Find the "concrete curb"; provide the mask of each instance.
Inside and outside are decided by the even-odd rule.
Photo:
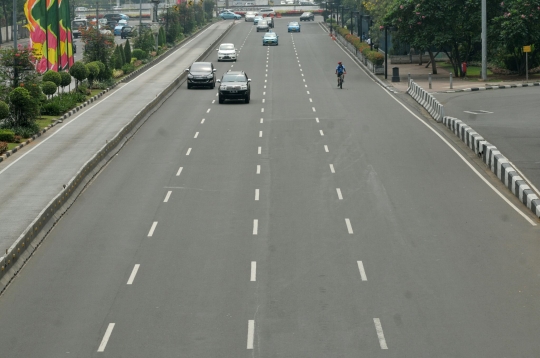
[[[19,271],[55,225],[71,206],[83,190],[110,160],[122,149],[124,145],[148,119],[185,79],[187,73],[183,72],[170,83],[161,93],[142,109],[137,114],[134,119],[117,133],[113,139],[109,141],[89,160],[83,166],[56,197],[52,199],[36,218],[10,247],[0,259],[0,292],[3,292]],[[202,54],[197,57],[197,61],[206,57],[236,23],[232,22],[229,26]]]
[[[21,149],[38,138],[58,124],[62,124],[64,120],[75,114],[80,110],[101,98],[105,94],[113,89],[120,83],[125,83],[129,82],[142,73],[162,61],[168,53],[175,50],[186,42],[186,41],[213,24],[214,23],[207,25],[199,30],[199,31],[185,38],[180,42],[163,53],[157,58],[124,77],[115,83],[115,84],[92,97],[85,102],[65,113],[59,117],[52,123],[48,126],[44,128],[27,140],[16,147],[0,155],[0,163],[16,153]]]
[[[480,157],[481,156],[484,162],[490,169],[520,201],[538,217],[540,218],[540,200],[536,194],[527,183],[519,174],[506,157],[501,154],[499,150],[488,142],[469,126],[457,118],[444,116],[442,123],[451,130],[470,148]]]
[[[487,85],[484,87],[474,87],[462,89],[454,90],[441,91],[435,92],[433,93],[448,93],[467,92],[471,92],[487,90],[506,89],[510,88],[514,88],[531,87],[540,86],[540,83],[536,82],[534,83],[512,84],[507,85],[503,85],[491,86]]]

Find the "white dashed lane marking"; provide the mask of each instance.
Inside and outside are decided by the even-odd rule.
[[[258,220],[256,219],[254,219],[253,226],[253,235],[258,235]]]
[[[259,201],[259,189],[255,189],[255,201]]]
[[[322,130],[320,130],[320,135],[323,136],[324,136],[324,134]]]
[[[254,320],[249,320],[248,322],[248,326],[247,345],[247,349],[253,349],[254,333]]]
[[[168,202],[170,197],[172,193],[172,191],[168,191],[164,200],[165,204],[166,203]]]
[[[208,113],[212,110],[210,108],[209,108],[206,113]]]
[[[329,164],[331,172],[331,173],[335,173],[335,170],[333,164]]]
[[[259,137],[262,137],[263,135],[263,131],[259,131]]]
[[[153,223],[147,236],[150,237],[152,237],[155,230],[157,226],[158,222],[157,221],[153,222]]]
[[[183,167],[180,167],[176,174],[176,176],[180,176],[181,173],[183,169]]]
[[[110,323],[108,326],[104,336],[99,347],[97,351],[100,352],[104,352],[105,349],[109,339],[111,335],[115,325],[115,323]]]
[[[191,152],[191,149],[193,148],[189,148],[186,154],[186,156],[189,156]]]
[[[257,167],[256,174],[260,174],[261,170],[261,166],[259,165],[257,165]]]
[[[131,274],[127,282],[127,285],[132,285],[136,275],[139,269],[140,265],[141,264],[136,264],[133,269]]]
[[[329,152],[329,150],[327,145],[324,145],[325,152]]]
[[[319,117],[315,118],[316,122],[319,123],[319,118],[317,118]]]
[[[204,117],[201,121],[201,125],[202,124],[205,122],[205,118]]]
[[[258,153],[260,156],[262,149],[261,147],[258,147]]]
[[[337,193],[338,197],[339,200],[343,200],[343,198],[340,188],[336,188]]]
[[[196,132],[194,136],[195,139],[198,138],[199,132]]]
[[[381,323],[379,318],[374,318],[374,322],[376,330],[380,345],[381,349],[388,349],[388,348],[384,335]]]
[[[347,228],[349,234],[353,234],[353,230],[349,219],[347,217],[345,220]]]
[[[250,280],[251,282],[255,282],[256,280],[256,275],[257,263],[254,261],[252,261],[251,264],[251,271]]]
[[[358,267],[360,274],[362,282],[363,281],[367,281],[367,277],[365,271],[362,261],[357,261]]]

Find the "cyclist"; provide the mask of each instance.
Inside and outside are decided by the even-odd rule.
[[[337,74],[338,80],[338,88],[339,86],[339,77],[343,76],[342,77],[342,81],[344,81],[344,74],[346,74],[346,70],[344,66],[341,61],[339,61],[335,73]]]

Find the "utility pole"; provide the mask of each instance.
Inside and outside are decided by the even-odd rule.
[[[13,24],[12,28],[13,44],[14,49],[17,49],[17,0],[13,0]]]
[[[482,32],[481,36],[482,48],[482,61],[481,76],[482,80],[487,81],[487,21],[486,4],[486,0],[482,0],[481,3],[481,20]]]

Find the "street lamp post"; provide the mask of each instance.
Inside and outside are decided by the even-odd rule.
[[[387,79],[388,69],[388,26],[386,25],[384,26],[385,36],[385,47],[384,52],[385,50],[384,72],[385,80]],[[390,27],[390,31],[391,31],[395,30],[395,27]]]
[[[354,16],[356,21],[357,33],[359,38],[361,38],[361,32],[359,20],[359,11],[357,10],[354,11]]]
[[[330,3],[330,35],[332,35],[333,23],[333,8],[334,4],[332,3]]]
[[[353,15],[353,11],[351,7],[350,12],[350,17],[351,29],[350,34],[353,35],[354,29]]]
[[[343,5],[339,5],[339,9],[340,11],[338,12],[338,16],[341,15],[341,27],[343,27],[343,11],[344,7]]]

